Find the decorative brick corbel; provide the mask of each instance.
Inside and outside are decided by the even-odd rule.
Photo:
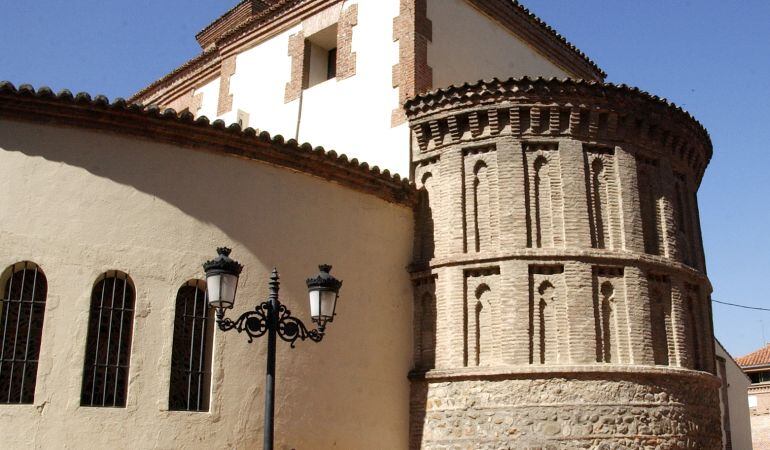
[[[234,55],[222,60],[220,68],[220,83],[218,103],[217,111],[217,115],[222,115],[232,110],[233,102],[233,96],[230,92],[230,81],[232,76],[235,72],[236,66],[236,56]]]

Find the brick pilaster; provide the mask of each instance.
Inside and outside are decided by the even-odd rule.
[[[583,147],[581,141],[565,140],[560,142],[559,146],[562,186],[564,198],[563,204],[564,208],[564,230],[566,247],[591,248],[591,238],[585,177],[575,176],[579,174],[586,174]]]

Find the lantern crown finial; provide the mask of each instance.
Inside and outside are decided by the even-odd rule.
[[[220,247],[216,249],[219,256],[203,264],[204,270],[208,273],[214,272],[221,273],[229,273],[235,275],[240,275],[243,267],[241,264],[229,257],[232,250],[231,248],[225,247]]]
[[[319,267],[320,273],[315,277],[306,279],[308,288],[319,288],[324,289],[339,290],[342,283],[329,273],[333,266],[326,264],[322,264],[317,267]]]

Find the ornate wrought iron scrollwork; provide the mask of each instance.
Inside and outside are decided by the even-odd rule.
[[[249,344],[255,339],[263,336],[268,330],[268,324],[267,322],[270,309],[269,302],[262,302],[253,310],[242,314],[239,318],[234,321],[229,318],[224,318],[224,311],[217,311],[217,323],[220,330],[227,331],[234,329],[240,333],[245,332],[248,337]]]
[[[246,333],[249,343],[267,333],[269,326],[270,303],[266,301],[257,306],[254,310],[246,312],[234,321],[224,317],[224,311],[217,311],[217,323],[220,330],[227,331],[234,329],[240,333]],[[320,342],[324,335],[323,330],[308,330],[304,323],[295,317],[291,316],[291,311],[279,302],[278,306],[276,334],[284,341],[288,342],[293,349],[297,340],[304,340],[309,339],[314,342]]]
[[[283,340],[290,343],[291,348],[295,348],[295,342],[299,339],[303,341],[309,339],[315,342],[320,342],[323,337],[323,332],[318,330],[308,330],[302,321],[292,316],[290,311],[282,303],[278,310],[278,318],[277,335]]]

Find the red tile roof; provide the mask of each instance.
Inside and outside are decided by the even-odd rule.
[[[743,368],[758,366],[763,366],[765,365],[770,366],[770,344],[767,344],[766,346],[747,355],[740,357],[736,358],[736,362]]]

